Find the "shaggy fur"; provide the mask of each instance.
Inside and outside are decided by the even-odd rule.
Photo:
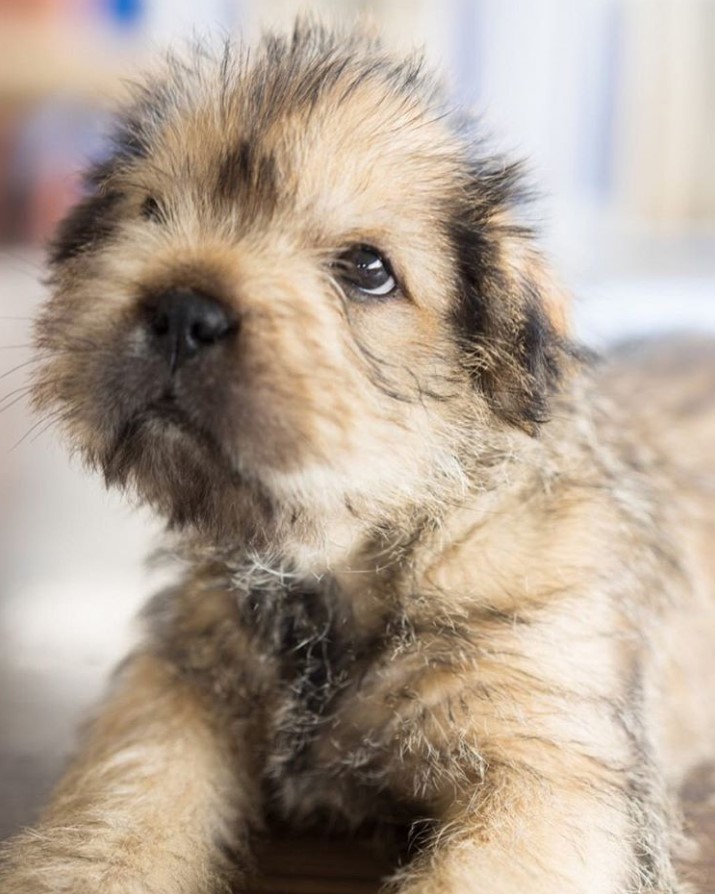
[[[194,52],[148,77],[118,121],[113,156],[88,174],[89,193],[60,227],[51,258],[53,294],[37,324],[37,348],[44,360],[35,388],[36,406],[55,415],[88,464],[165,515],[187,570],[181,583],[149,604],[146,639],[123,665],[78,755],[35,829],[8,843],[0,870],[2,894],[215,894],[241,882],[250,864],[250,841],[269,819],[296,824],[418,823],[423,832],[387,888],[405,894],[673,894],[684,890],[670,862],[679,825],[670,799],[684,772],[715,746],[713,500],[715,431],[715,369],[705,341],[634,348],[597,365],[569,342],[567,302],[515,212],[522,193],[518,168],[484,154],[466,122],[445,109],[443,97],[416,60],[394,61],[370,40],[301,25],[287,38],[267,36],[256,51]],[[230,333],[177,365],[157,348],[156,301],[175,289],[192,289],[219,302],[230,321]],[[371,245],[384,256],[398,286],[386,296],[369,296],[349,283],[349,251]]]

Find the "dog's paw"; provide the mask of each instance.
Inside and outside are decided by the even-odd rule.
[[[142,838],[128,833],[110,836],[101,824],[83,824],[43,827],[26,831],[0,847],[0,894],[220,894],[229,891],[226,877],[203,863],[194,864],[184,855],[161,848],[149,848]]]
[[[107,875],[103,867],[84,868],[80,863],[36,862],[26,865],[20,865],[13,859],[14,865],[0,867],[0,894],[165,894],[148,888],[136,879],[131,877],[123,878],[110,869]]]
[[[127,878],[125,884],[116,868],[101,861],[85,858],[81,849],[73,846],[80,837],[87,843],[90,834],[79,829],[55,830],[41,829],[28,830],[0,847],[0,894],[100,894],[151,894],[131,879]]]

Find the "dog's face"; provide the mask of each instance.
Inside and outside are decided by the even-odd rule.
[[[129,484],[173,521],[221,538],[236,536],[239,528],[256,538],[279,518],[284,525],[332,519],[336,506],[373,524],[390,508],[428,501],[463,478],[467,457],[488,456],[506,432],[535,431],[559,369],[561,312],[525,235],[510,224],[515,170],[474,159],[468,140],[440,109],[434,91],[414,63],[395,64],[363,38],[342,39],[301,27],[290,40],[268,39],[255,57],[195,55],[150,80],[117,126],[115,155],[90,173],[91,193],[60,226],[52,257],[54,293],[38,324],[38,346],[45,360],[35,390],[37,405],[57,411],[76,447],[113,482]]]

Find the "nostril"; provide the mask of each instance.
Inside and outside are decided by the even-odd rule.
[[[163,312],[157,312],[153,314],[151,321],[151,327],[155,335],[163,336],[169,332],[169,322],[168,315]]]
[[[216,299],[201,292],[189,289],[175,289],[164,292],[147,302],[148,323],[157,347],[169,361],[172,372],[185,360],[232,334],[238,330],[237,318],[232,311]]]

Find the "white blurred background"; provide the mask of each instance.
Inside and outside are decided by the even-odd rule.
[[[301,3],[281,0],[0,0],[0,663],[0,836],[28,821],[71,744],[73,727],[99,691],[108,671],[132,639],[131,617],[159,581],[145,570],[141,560],[155,544],[158,530],[148,518],[126,506],[68,461],[51,432],[30,417],[24,393],[29,321],[43,295],[41,245],[79,189],[77,173],[85,161],[105,152],[102,129],[123,77],[168,43],[194,35],[257,34],[263,24],[282,26],[306,9],[346,24],[359,15],[375,21],[388,43],[400,49],[421,46],[445,72],[459,101],[478,112],[494,146],[528,158],[533,180],[544,196],[537,209],[545,244],[576,296],[575,317],[578,333],[600,347],[617,336],[671,329],[715,329],[715,0],[379,0]]]

